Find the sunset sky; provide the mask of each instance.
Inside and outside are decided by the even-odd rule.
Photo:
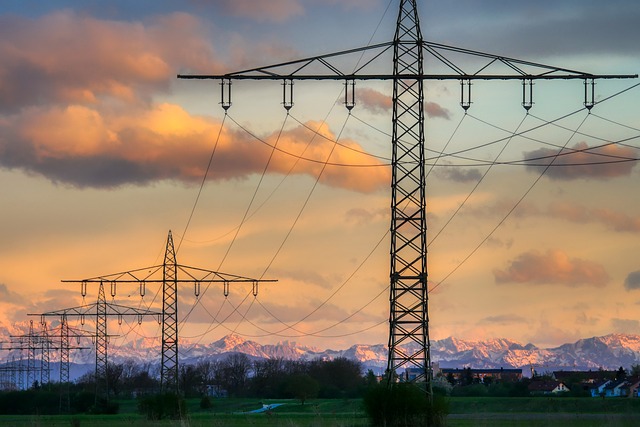
[[[279,81],[234,81],[228,116],[221,107],[218,81],[177,80],[177,74],[220,74],[389,41],[393,38],[398,0],[178,0],[143,1],[3,1],[0,14],[0,323],[7,327],[28,323],[29,315],[94,302],[98,291],[91,286],[84,302],[77,286],[60,280],[80,279],[161,264],[168,231],[172,231],[180,264],[249,277],[279,280],[261,285],[256,299],[249,285],[235,284],[226,300],[221,286],[211,285],[197,300],[189,286],[180,289],[180,336],[192,343],[208,343],[232,332],[264,344],[287,340],[322,348],[346,348],[353,344],[388,343],[391,83],[359,80],[356,86],[356,106],[350,114],[343,104],[342,81],[295,83],[294,106],[287,117]],[[640,88],[638,79],[597,81],[592,112],[583,109],[584,91],[582,80],[536,81],[530,114],[523,107],[520,81],[478,81],[473,84],[472,105],[466,115],[460,105],[460,84],[456,81],[426,82],[426,114],[429,305],[431,338],[489,339],[502,337],[545,347],[607,333],[640,333],[640,166]],[[640,70],[640,2],[628,0],[461,1],[453,2],[418,1],[421,25],[425,40],[598,74],[637,74]],[[157,323],[113,325],[114,344],[137,339],[158,340],[160,332]],[[162,298],[151,284],[143,301],[134,286],[121,285],[115,300],[120,304],[158,309]],[[455,58],[463,68],[476,69],[472,59]],[[432,57],[426,57],[425,72],[436,69]],[[379,63],[380,72],[390,72],[392,63]],[[560,151],[550,168],[543,167]]]

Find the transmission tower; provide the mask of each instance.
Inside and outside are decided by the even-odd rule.
[[[461,106],[466,110],[471,106],[471,81],[476,80],[521,80],[523,85],[523,107],[528,110],[532,106],[533,80],[582,79],[585,85],[585,108],[594,106],[594,83],[595,79],[637,78],[637,75],[598,75],[430,42],[423,40],[418,16],[416,0],[400,0],[398,17],[393,41],[276,64],[218,75],[178,74],[180,79],[211,79],[221,81],[221,105],[225,110],[231,107],[231,85],[233,80],[270,80],[281,81],[284,87],[282,103],[287,110],[293,106],[293,82],[299,80],[345,80],[345,104],[349,110],[355,106],[355,80],[391,80],[393,85],[391,214],[390,235],[390,294],[388,376],[390,382],[394,380],[397,370],[403,368],[416,374],[403,377],[409,381],[427,383],[426,391],[431,397],[431,376],[427,278],[425,169],[424,100],[423,81],[428,80],[458,80],[461,87]],[[475,57],[485,62],[478,69],[465,71],[451,59],[450,55]],[[423,68],[426,54],[447,71],[425,75]],[[385,66],[392,65],[392,70],[380,72],[375,66],[388,57],[393,57]]]
[[[95,339],[95,365],[96,399],[103,398],[109,399],[108,368],[108,341],[110,336],[107,332],[107,321],[109,317],[117,317],[120,323],[124,317],[136,317],[140,324],[145,316],[152,316],[159,317],[162,313],[154,311],[124,306],[106,301],[104,283],[100,281],[98,291],[98,297],[96,303],[76,307],[66,308],[38,314],[28,314],[30,315],[39,316],[43,319],[48,316],[61,317],[61,343],[63,359],[66,359],[65,368],[61,367],[61,383],[69,381],[68,362],[68,354],[69,330],[67,321],[68,317],[76,317],[84,324],[86,317],[94,317],[96,321],[96,329],[95,334],[83,335]],[[112,295],[115,296],[115,288],[112,287]],[[87,294],[85,286],[84,291],[83,297]],[[65,375],[65,381],[62,380]]]
[[[225,297],[229,295],[229,284],[234,283],[251,283],[253,295],[257,296],[259,282],[274,282],[278,280],[264,279],[255,279],[178,264],[171,231],[169,231],[166,244],[164,264],[79,280],[63,280],[63,282],[71,282],[80,283],[82,295],[86,295],[86,288],[88,283],[111,283],[111,295],[115,297],[117,283],[136,283],[139,287],[140,296],[144,298],[147,283],[161,284],[163,295],[162,328],[161,378],[161,387],[163,391],[179,392],[178,374],[179,370],[178,351],[178,284],[191,284],[194,288],[194,295],[200,298],[201,284],[222,283]]]

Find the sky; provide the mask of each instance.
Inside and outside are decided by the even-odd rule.
[[[231,333],[265,344],[288,341],[321,348],[341,349],[356,344],[386,344],[388,339],[391,83],[362,80],[356,83],[356,105],[350,113],[343,104],[343,81],[296,82],[292,110],[284,110],[281,81],[234,81],[229,110],[221,108],[219,82],[177,79],[178,74],[220,74],[391,41],[398,12],[398,0],[235,0],[137,1],[9,0],[0,5],[0,324],[10,329],[23,327],[34,314],[95,302],[97,288],[90,286],[84,299],[77,284],[64,282],[162,264],[169,229],[173,234],[179,264],[253,278],[279,280],[261,284],[255,298],[249,285],[233,284],[226,298],[220,285],[205,286],[197,298],[189,285],[179,288],[180,337],[189,343],[209,343]],[[582,80],[535,81],[531,111],[523,109],[520,81],[475,81],[469,111],[460,108],[460,84],[456,81],[425,82],[430,339],[453,337],[468,340],[503,338],[544,347],[612,333],[640,334],[639,183],[640,112],[638,80],[597,80],[593,109],[583,109],[584,91]],[[417,2],[423,36],[429,41],[596,74],[637,74],[640,70],[640,3],[631,0],[493,1]],[[114,346],[129,340],[159,341],[157,322],[111,324]],[[118,304],[159,309],[161,296],[151,283],[143,299],[135,286],[122,284],[113,299]],[[455,57],[463,69],[478,70],[477,59]],[[440,70],[433,57],[425,58],[425,72]],[[392,64],[382,61],[374,66],[388,73]]]

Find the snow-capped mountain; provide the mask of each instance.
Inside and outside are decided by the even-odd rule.
[[[522,368],[525,375],[533,367],[536,371],[600,369],[617,369],[621,366],[628,370],[633,364],[640,364],[640,335],[611,334],[604,336],[584,339],[552,348],[539,348],[532,344],[523,344],[504,338],[479,341],[460,340],[453,337],[431,341],[431,359],[441,367],[452,368],[472,367],[477,368]],[[345,350],[320,349],[288,341],[271,344],[261,344],[231,333],[217,341],[206,344],[181,339],[179,355],[181,363],[190,364],[205,360],[219,360],[232,353],[243,353],[254,359],[279,358],[290,360],[329,360],[341,357],[360,361],[365,369],[371,369],[377,373],[382,373],[386,367],[387,347],[381,344],[375,345],[356,344]],[[108,350],[109,361],[115,363],[132,360],[136,363],[158,364],[160,357],[160,345],[157,339],[142,339],[110,344]],[[71,362],[79,366],[86,365],[89,371],[95,363],[94,349],[72,350]],[[0,362],[20,358],[20,351],[0,351]],[[4,335],[9,329],[1,327],[0,334]],[[3,342],[9,342],[9,336],[0,337]]]

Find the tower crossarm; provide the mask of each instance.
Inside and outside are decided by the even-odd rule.
[[[93,303],[86,305],[68,308],[41,313],[36,314],[32,313],[27,314],[30,316],[49,316],[58,317],[64,315],[68,317],[97,316],[97,303]],[[106,314],[109,316],[158,316],[162,314],[161,312],[151,310],[135,308],[112,303],[106,303],[107,310]]]
[[[596,74],[479,51],[426,41],[420,42],[427,63],[430,56],[443,65],[448,72],[412,74],[396,73],[388,71],[380,71],[376,65],[379,59],[391,54],[394,45],[406,43],[401,40],[396,42],[388,42],[275,64],[222,74],[177,74],[178,79],[247,80],[394,80],[398,79],[427,80],[548,80],[591,79],[624,79],[637,78],[639,74]],[[472,69],[462,69],[450,55],[454,55],[458,60],[464,57],[479,59],[483,61]],[[372,56],[361,65],[357,63],[365,52],[372,52]]]

